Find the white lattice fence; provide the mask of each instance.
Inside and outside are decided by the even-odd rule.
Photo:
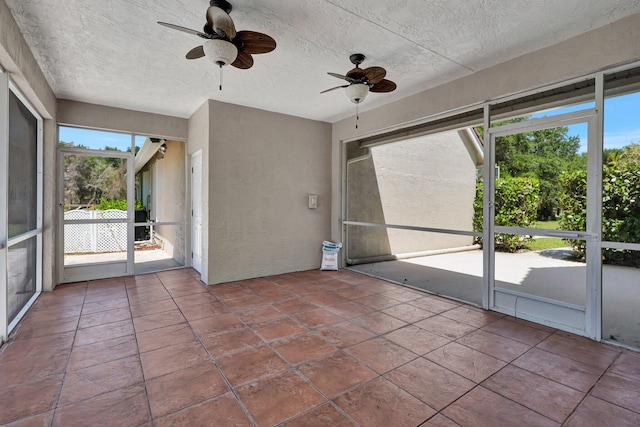
[[[127,223],[115,223],[113,224],[65,224],[64,229],[64,244],[65,254],[76,253],[93,253],[116,252],[126,251],[127,245]],[[121,210],[95,210],[79,209],[65,212],[64,218],[66,220],[114,219],[127,219],[127,211]]]

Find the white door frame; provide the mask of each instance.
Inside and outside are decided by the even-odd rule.
[[[7,289],[8,274],[7,267],[8,250],[7,246],[8,234],[8,173],[3,171],[8,171],[9,161],[8,157],[9,141],[9,128],[8,124],[9,106],[8,74],[0,71],[0,172],[0,194],[0,345],[7,340],[8,332]]]
[[[535,310],[543,319],[544,323],[556,328],[598,339],[600,334],[600,298],[602,261],[600,257],[601,219],[601,186],[602,138],[599,132],[600,116],[597,109],[586,109],[580,111],[489,128],[486,133],[487,148],[485,167],[485,182],[484,203],[487,208],[484,218],[483,239],[486,252],[485,263],[485,271],[489,272],[488,279],[489,309],[534,321],[540,323],[541,318],[531,319],[525,314],[517,313],[515,308],[517,303],[528,305],[530,310]],[[587,218],[585,231],[561,231],[515,227],[495,226],[495,180],[496,176],[495,163],[496,138],[526,132],[568,125],[586,122],[588,126],[587,203]],[[495,247],[492,243],[496,232],[503,233],[558,237],[585,240],[587,249],[585,303],[584,307],[527,294],[495,287]]]
[[[191,266],[202,274],[202,150],[199,150],[191,155]],[[194,165],[199,165],[199,169],[194,168]],[[198,222],[195,218],[199,218]]]

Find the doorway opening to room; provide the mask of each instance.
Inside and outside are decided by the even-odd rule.
[[[61,282],[68,282],[153,272],[190,265],[186,256],[187,241],[185,230],[187,222],[185,203],[186,187],[185,142],[136,135],[66,127],[59,127],[59,154],[60,182],[62,198],[61,207],[63,268],[61,272]]]

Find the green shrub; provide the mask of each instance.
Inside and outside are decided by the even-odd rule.
[[[563,230],[578,231],[582,231],[586,229],[586,215],[587,203],[586,199],[587,175],[586,170],[580,170],[563,174],[560,181],[561,192],[559,198],[559,205],[561,212],[559,218],[559,228]],[[584,240],[567,239],[567,241],[572,247],[577,258],[584,258],[586,249]]]
[[[540,196],[540,188],[539,181],[534,178],[518,178],[507,177],[496,180],[495,209],[495,224],[500,226],[523,227],[533,227],[535,224]],[[498,233],[495,241],[496,249],[514,252],[523,247],[530,237],[522,235]],[[476,187],[476,197],[474,203],[474,231],[482,231],[483,183],[479,182]],[[480,244],[481,239],[477,239]]]
[[[99,205],[95,206],[97,210],[113,210],[111,209],[120,210],[127,210],[127,199],[109,200],[105,198],[101,198]],[[135,210],[140,210],[144,209],[142,202],[139,200],[135,200],[134,206]]]
[[[632,162],[614,162],[604,166],[603,171],[603,208],[602,241],[636,243],[640,242],[640,163]],[[586,171],[578,171],[565,175],[561,181],[562,192],[560,198],[560,206],[562,210],[560,222],[560,229],[582,231],[586,230]],[[640,251],[633,251],[607,249],[603,251],[603,262],[610,264],[640,267]],[[578,257],[585,258],[585,242],[578,240],[569,240]]]

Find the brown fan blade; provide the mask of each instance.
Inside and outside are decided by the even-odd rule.
[[[192,59],[197,59],[205,56],[205,54],[203,46],[202,45],[192,49],[186,54],[186,58],[191,60]]]
[[[236,37],[236,30],[233,21],[227,12],[218,7],[210,6],[207,11],[206,16],[208,25],[217,33],[219,33],[219,30],[223,32],[226,37],[230,40]]]
[[[242,51],[238,51],[238,54],[236,59],[231,65],[237,68],[242,69],[248,69],[252,67],[254,63],[253,59],[251,55],[247,53]]]
[[[164,22],[159,22],[157,23],[166,27],[198,36],[205,39],[211,39],[212,37],[205,33],[177,25]]]
[[[265,34],[253,31],[237,31],[237,37],[242,41],[243,45],[241,49],[246,53],[251,54],[260,54],[272,51],[276,48],[276,43],[273,38]]]
[[[386,75],[386,70],[381,67],[369,67],[363,70],[362,69],[362,73],[368,80],[368,84],[375,84],[383,80]]]
[[[395,90],[397,86],[395,83],[389,80],[385,79],[382,80],[375,84],[370,88],[370,92],[390,92]]]
[[[328,89],[321,92],[320,92],[321,94],[324,93],[338,89],[343,88],[345,88],[349,86],[350,85],[342,85],[344,86],[339,86]]]
[[[334,77],[345,80],[351,83],[353,83],[357,81],[357,80],[347,76],[335,73],[330,72],[326,73]]]

